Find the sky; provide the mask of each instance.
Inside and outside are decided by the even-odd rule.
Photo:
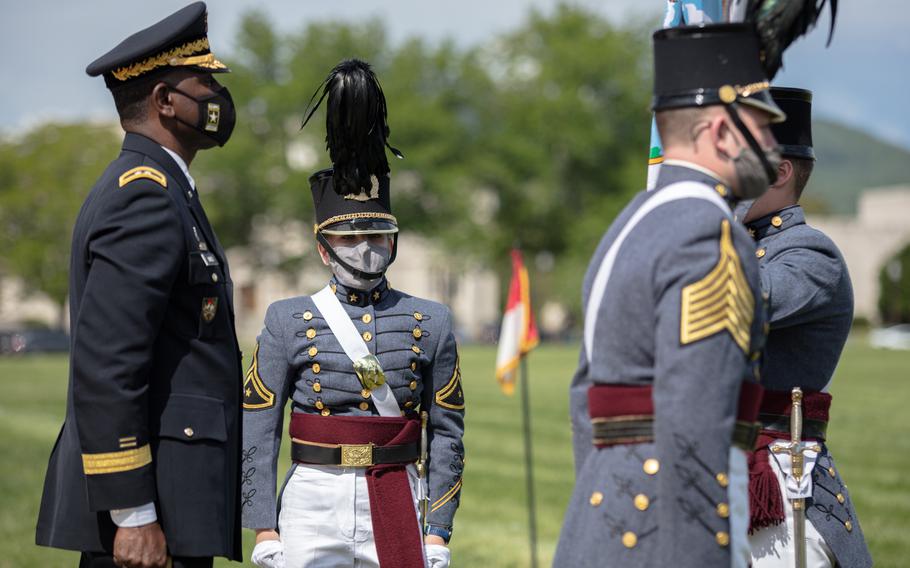
[[[113,103],[100,78],[90,79],[84,72],[86,65],[131,34],[188,4],[189,0],[157,0],[153,2],[129,0],[0,0],[0,84],[4,84],[0,101],[0,132],[17,132],[48,120],[114,119]],[[797,41],[784,55],[784,69],[774,80],[775,85],[804,87],[814,90],[815,114],[864,130],[877,137],[910,149],[910,15],[903,0],[840,0],[837,28],[831,47],[826,49],[828,15],[810,36]],[[281,31],[293,32],[314,21],[328,20],[356,21],[375,16],[382,17],[394,42],[418,35],[434,41],[449,37],[464,47],[483,43],[497,34],[520,26],[532,7],[548,12],[557,4],[557,0],[461,0],[443,3],[433,0],[209,0],[209,36],[214,52],[229,60],[239,19],[247,9],[262,8]],[[665,5],[665,0],[576,0],[571,3],[584,5],[617,21],[652,13],[657,28]]]

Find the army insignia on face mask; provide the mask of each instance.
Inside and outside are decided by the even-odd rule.
[[[218,297],[207,297],[203,299],[202,311],[201,314],[203,319],[206,323],[210,323],[215,317],[217,311]]]
[[[754,316],[754,298],[745,276],[739,257],[733,245],[729,220],[722,220],[718,262],[704,278],[685,287],[682,291],[681,307],[680,342],[684,345],[707,338],[725,330],[729,332],[736,343],[746,354],[749,350],[750,331]]]
[[[220,119],[220,105],[216,103],[208,103],[208,106],[206,122],[204,127],[206,131],[217,132],[218,130]]]
[[[346,194],[343,199],[350,200],[354,200],[362,202],[365,202],[372,199],[379,199],[379,183],[378,179],[375,175],[371,175],[371,188],[369,194],[363,190],[357,194]]]

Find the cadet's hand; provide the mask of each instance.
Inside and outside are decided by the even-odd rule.
[[[113,550],[113,560],[116,565],[123,568],[166,568],[169,563],[165,538],[160,526],[156,521],[147,525],[136,527],[119,527],[115,534]]]
[[[276,531],[269,529],[258,529],[256,532],[256,544],[251,555],[251,562],[259,568],[285,568],[283,545],[280,540],[280,536]]]
[[[435,544],[427,542],[425,545],[425,551],[429,568],[448,568],[450,564],[451,553],[448,547],[443,544]]]

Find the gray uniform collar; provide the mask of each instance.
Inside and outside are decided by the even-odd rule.
[[[663,188],[678,182],[693,181],[708,185],[716,190],[724,199],[732,210],[738,200],[734,197],[731,189],[711,171],[685,161],[675,160],[667,160],[661,165],[654,191],[658,191]]]
[[[764,238],[778,233],[797,225],[805,224],[805,215],[800,205],[794,205],[782,209],[750,222],[746,224],[746,227],[753,238],[758,241]]]
[[[346,287],[340,283],[333,277],[330,281],[330,286],[342,304],[353,305],[364,307],[369,305],[381,303],[388,295],[391,290],[387,280],[384,276],[379,283],[369,291],[360,290],[352,288]]]

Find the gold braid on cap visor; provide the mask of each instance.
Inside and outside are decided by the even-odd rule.
[[[209,49],[209,43],[208,38],[204,37],[177,47],[141,61],[115,70],[110,73],[117,79],[123,81],[136,77],[160,67],[168,65],[173,66],[182,66],[193,65],[211,69],[226,69],[225,65],[214,58],[214,55],[210,53],[193,56],[198,53]]]
[[[378,219],[387,220],[396,225],[397,225],[397,220],[393,215],[379,212],[361,212],[359,213],[354,213],[338,215],[332,217],[315,226],[314,229],[314,233],[322,230],[330,225],[344,221],[348,221],[360,219]]]

